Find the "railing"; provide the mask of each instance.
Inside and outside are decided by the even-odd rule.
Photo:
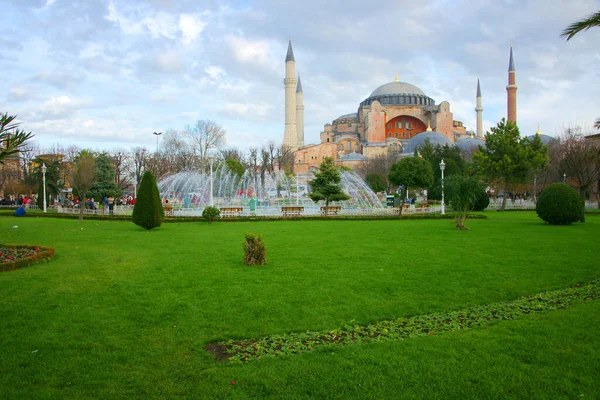
[[[514,200],[507,199],[505,209],[510,210],[535,210],[536,206],[535,202],[531,200],[520,199]],[[502,202],[502,198],[494,200],[495,199],[490,199],[490,203],[486,210],[497,210],[501,208]],[[589,201],[589,200],[585,202],[585,210],[595,210],[599,209],[597,201]]]

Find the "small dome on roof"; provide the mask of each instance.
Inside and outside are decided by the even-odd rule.
[[[405,147],[404,152],[407,153],[413,153],[417,149],[424,145],[427,140],[434,146],[439,145],[443,146],[446,145],[452,145],[451,141],[444,135],[438,132],[428,131],[416,135],[416,136],[409,140],[409,141]]]
[[[480,138],[475,137],[471,137],[462,140],[456,143],[455,147],[459,148],[462,151],[466,151],[478,148],[478,146],[482,146],[484,149],[486,146],[485,141]]]
[[[345,155],[342,157],[341,158],[342,161],[361,161],[366,159],[366,158],[363,154],[357,153],[352,153]]]

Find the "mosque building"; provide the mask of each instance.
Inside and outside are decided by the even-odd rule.
[[[377,88],[359,104],[356,112],[345,114],[326,124],[320,135],[320,143],[304,145],[304,116],[303,93],[300,78],[295,79],[295,60],[290,39],[287,52],[284,83],[285,91],[285,127],[283,145],[295,152],[294,165],[294,173],[302,175],[319,166],[325,157],[332,157],[337,164],[354,168],[371,158],[395,154],[399,156],[412,154],[428,140],[434,145],[455,145],[465,151],[485,144],[482,119],[483,108],[480,81],[477,82],[476,105],[475,109],[477,117],[476,132],[468,132],[461,121],[455,120],[448,100],[438,103],[416,86],[396,79]],[[507,119],[516,123],[516,95],[517,89],[512,46],[511,43],[507,92]]]

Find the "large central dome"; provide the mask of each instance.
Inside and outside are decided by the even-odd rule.
[[[373,91],[369,97],[376,97],[384,95],[392,95],[409,94],[424,95],[423,91],[417,87],[411,84],[403,82],[398,81],[394,81],[383,85],[379,87],[374,91]]]
[[[435,105],[435,101],[429,97],[425,95],[421,89],[413,85],[396,79],[396,80],[383,85],[374,90],[367,99],[360,103],[360,107],[369,106],[375,101],[379,101],[383,106],[392,106],[396,105],[403,106],[407,105],[412,106],[416,105],[423,106],[431,106]]]

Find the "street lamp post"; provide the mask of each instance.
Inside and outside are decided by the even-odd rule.
[[[563,183],[566,183],[566,173],[563,173]]]
[[[441,174],[441,182],[442,194],[441,213],[443,215],[445,215],[445,202],[444,183],[444,172],[446,164],[445,164],[443,159],[442,159],[439,165],[440,166]]]
[[[209,159],[208,159],[210,167],[210,206],[214,206],[213,191],[213,169],[214,157],[210,156],[209,155]]]
[[[47,168],[45,165],[45,163],[44,162],[41,168],[41,169],[43,176],[43,212],[45,213],[47,212],[46,187],[46,176]]]
[[[156,137],[157,141],[156,153],[158,156],[159,146],[159,136],[162,135],[162,132],[153,132],[153,133]]]

